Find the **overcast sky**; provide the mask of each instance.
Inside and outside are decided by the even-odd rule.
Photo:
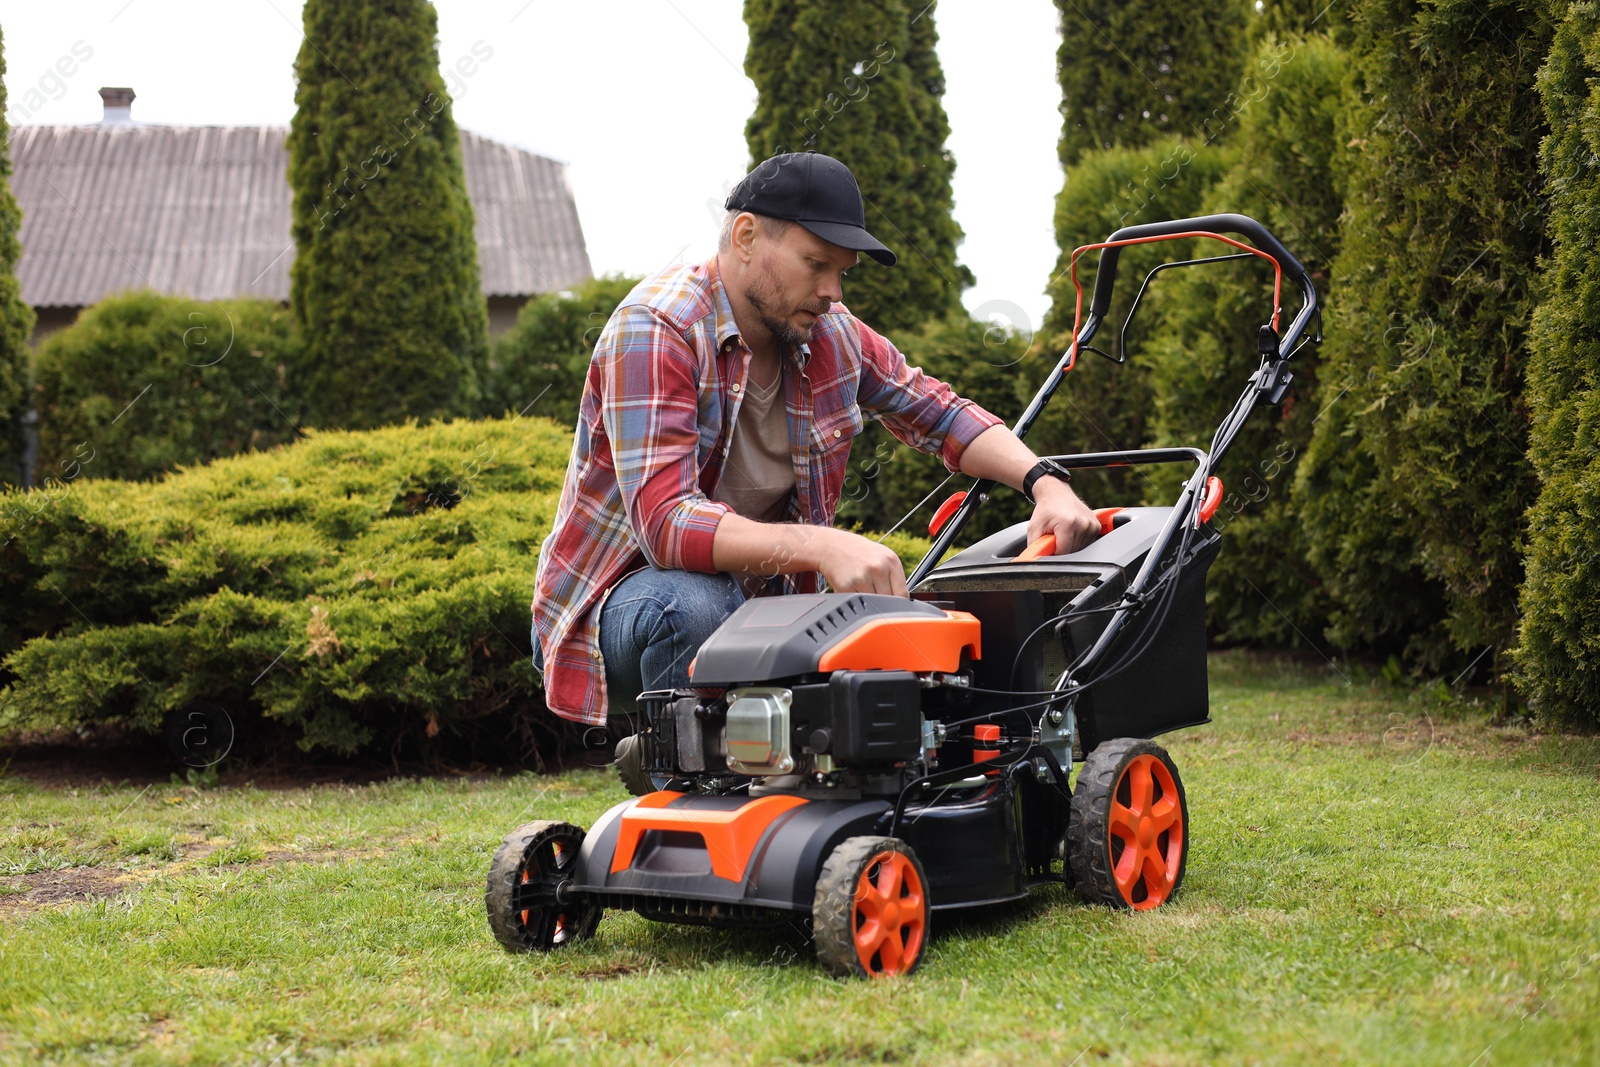
[[[440,60],[446,70],[485,45],[493,54],[468,77],[452,74],[455,119],[466,129],[567,162],[595,272],[647,273],[672,262],[711,254],[722,198],[748,167],[743,126],[754,106],[755,88],[742,71],[747,32],[738,0],[439,0]],[[8,116],[13,125],[98,123],[101,85],[134,87],[133,117],[147,123],[198,125],[288,125],[293,113],[293,63],[301,40],[301,4],[291,0],[61,0],[47,4],[6,0],[0,9],[5,51]],[[1059,35],[1049,0],[948,0],[936,7],[955,159],[955,213],[967,236],[959,254],[978,279],[965,298],[968,308],[1027,327],[1040,323],[1048,303],[1042,293],[1056,256],[1051,219],[1062,175],[1054,154],[1059,125],[1053,60]],[[57,61],[90,53],[67,79],[56,73]]]

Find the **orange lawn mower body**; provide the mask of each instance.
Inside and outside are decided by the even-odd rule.
[[[618,770],[635,797],[613,807],[586,830],[564,823],[531,823],[508,835],[490,870],[487,900],[491,928],[508,949],[549,950],[593,933],[604,909],[632,910],[652,920],[721,926],[809,920],[819,961],[830,974],[878,977],[908,974],[924,960],[936,914],[1021,899],[1040,886],[1067,882],[1090,902],[1139,912],[1166,904],[1182,883],[1190,835],[1185,792],[1175,763],[1152,737],[1208,721],[1204,578],[1223,541],[1214,518],[1223,495],[1213,470],[1255,405],[1280,403],[1291,380],[1287,361],[1320,323],[1316,291],[1303,267],[1258,222],[1236,214],[1125,228],[1091,249],[1102,252],[1092,301],[1064,355],[1015,427],[1022,437],[1107,315],[1118,250],[1128,244],[1211,236],[1245,251],[1166,266],[1248,257],[1265,259],[1299,288],[1302,304],[1280,338],[1277,301],[1259,339],[1261,363],[1208,448],[1169,448],[1050,457],[1067,470],[1188,461],[1195,468],[1172,506],[1103,508],[1101,537],[1080,550],[1057,556],[1052,542],[1027,543],[1025,524],[1009,526],[943,559],[967,521],[996,487],[982,480],[941,507],[930,530],[935,544],[909,578],[912,598],[826,593],[750,600],[698,650],[689,688],[640,695],[638,731],[618,745]]]

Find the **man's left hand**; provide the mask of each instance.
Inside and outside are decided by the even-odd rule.
[[[1100,536],[1101,528],[1099,520],[1068,484],[1056,478],[1048,476],[1038,479],[1033,488],[1035,507],[1028,525],[1028,540],[1030,544],[1046,533],[1054,533],[1056,540],[1056,554],[1064,554],[1084,548]]]

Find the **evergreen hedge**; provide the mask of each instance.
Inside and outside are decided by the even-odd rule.
[[[1555,38],[1539,84],[1550,132],[1542,147],[1542,167],[1550,194],[1549,224],[1554,248],[1544,278],[1545,299],[1536,313],[1529,342],[1528,400],[1532,413],[1531,458],[1540,482],[1539,496],[1528,516],[1527,578],[1520,597],[1523,616],[1517,657],[1521,687],[1534,699],[1540,719],[1555,723],[1600,727],[1600,514],[1600,258],[1595,254],[1600,245],[1600,6],[1591,1],[1572,5]]]
[[[23,482],[23,418],[27,410],[28,344],[35,320],[34,311],[22,300],[15,270],[22,251],[17,236],[21,223],[21,211],[8,185],[12,167],[9,155],[9,129],[5,115],[6,105],[4,39],[0,33],[0,485]]]
[[[1135,148],[1176,134],[1198,145],[1214,142],[1230,121],[1235,92],[1243,67],[1251,13],[1243,0],[1207,0],[1183,4],[1157,0],[1057,0],[1062,37],[1057,60],[1064,123],[1058,152],[1063,166],[1073,167],[1086,153],[1115,146]],[[1062,241],[1064,255],[1074,247]]]
[[[404,420],[468,414],[478,406],[487,347],[487,318],[457,130],[439,67],[436,11],[424,0],[307,0],[303,13],[304,38],[296,63],[296,111],[287,140],[296,257],[291,272],[291,304],[305,340],[307,419],[318,427],[368,428]]]
[[[61,487],[0,493],[0,602],[0,728],[117,722],[155,731],[165,715],[199,699],[219,704],[241,724],[260,714],[285,726],[304,747],[349,754],[363,748],[424,745],[435,735],[492,729],[526,748],[535,721],[545,714],[531,666],[529,606],[538,549],[551,524],[570,450],[570,432],[543,418],[516,418],[311,434],[291,447],[221,460],[149,482],[84,479]],[[887,541],[908,560],[916,560],[928,542],[901,535]]]
[[[1402,652],[1420,669],[1463,669],[1482,651],[1496,670],[1515,626],[1521,520],[1536,488],[1526,457],[1527,418],[1521,397],[1537,260],[1545,249],[1537,150],[1545,125],[1533,78],[1552,34],[1546,6],[1533,0],[1356,0],[1346,32],[1353,79],[1346,130],[1352,154],[1322,376],[1327,403],[1299,472],[1295,498],[1313,559],[1333,599],[1332,639],[1343,647],[1373,646]]]
[[[53,725],[119,720],[154,730],[165,714],[199,698],[216,702],[236,716],[260,713],[291,728],[303,745],[350,753],[372,742],[424,737],[506,709],[536,715],[530,654],[528,606],[538,546],[551,521],[570,445],[567,433],[544,419],[399,426],[365,433],[317,432],[292,447],[227,459],[149,483],[84,479],[53,495],[43,489],[0,497],[9,537],[0,553],[0,598],[22,607],[0,623],[1,676],[10,683],[0,699],[13,723]]]
[[[863,193],[867,226],[898,254],[897,265],[888,269],[867,258],[847,278],[846,299],[853,312],[882,332],[913,330],[958,310],[961,291],[973,282],[969,270],[957,263],[956,248],[963,235],[952,214],[954,161],[944,146],[949,127],[942,103],[943,76],[935,50],[934,5],[893,0],[746,0],[744,14],[751,33],[744,68],[759,92],[756,107],[745,128],[752,164],[782,152],[815,150],[837,158],[851,168]]]
[[[299,340],[289,311],[265,299],[206,302],[142,292],[111,296],[85,310],[74,324],[51,335],[41,345],[35,359],[36,401],[40,416],[38,482],[69,482],[78,477],[149,478],[183,465],[274,446],[294,438],[303,403],[298,390]]]
[[[513,327],[493,341],[484,391],[483,415],[534,414],[547,417],[566,427],[575,425],[594,345],[614,310],[638,282],[637,278],[609,276],[589,280],[575,290],[535,296],[523,306]]]
[[[1318,579],[1307,563],[1305,532],[1289,498],[1299,458],[1307,450],[1318,411],[1318,347],[1309,345],[1295,357],[1292,392],[1279,408],[1258,407],[1218,470],[1227,491],[1213,522],[1226,531],[1228,545],[1211,569],[1208,585],[1208,621],[1214,641],[1287,647],[1319,643],[1327,615]],[[1342,199],[1338,176],[1344,55],[1324,37],[1278,39],[1268,35],[1251,60],[1258,88],[1239,94],[1245,104],[1232,142],[1238,161],[1206,194],[1199,213],[1239,212],[1258,219],[1306,264],[1323,299],[1327,296],[1330,264],[1338,249]],[[1258,365],[1257,333],[1272,305],[1271,268],[1258,260],[1177,269],[1159,278],[1151,290],[1146,321],[1131,335],[1149,363],[1152,407],[1148,425],[1151,444],[1205,446]],[[1167,466],[1152,469],[1145,498],[1148,503],[1170,503],[1188,472]],[[1286,286],[1284,326],[1299,304],[1292,286]],[[1234,250],[1217,244],[1194,249],[1200,255],[1224,255]]]

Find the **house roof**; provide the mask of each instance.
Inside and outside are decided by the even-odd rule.
[[[21,259],[17,269],[23,297],[31,306],[86,306],[117,290],[147,288],[204,299],[251,296],[287,301],[293,255],[285,127],[197,127],[111,124],[84,126],[17,126],[11,132],[12,189],[23,211]],[[460,133],[468,195],[473,205],[483,287],[486,296],[524,296],[567,288],[592,276],[565,164],[464,131]]]

